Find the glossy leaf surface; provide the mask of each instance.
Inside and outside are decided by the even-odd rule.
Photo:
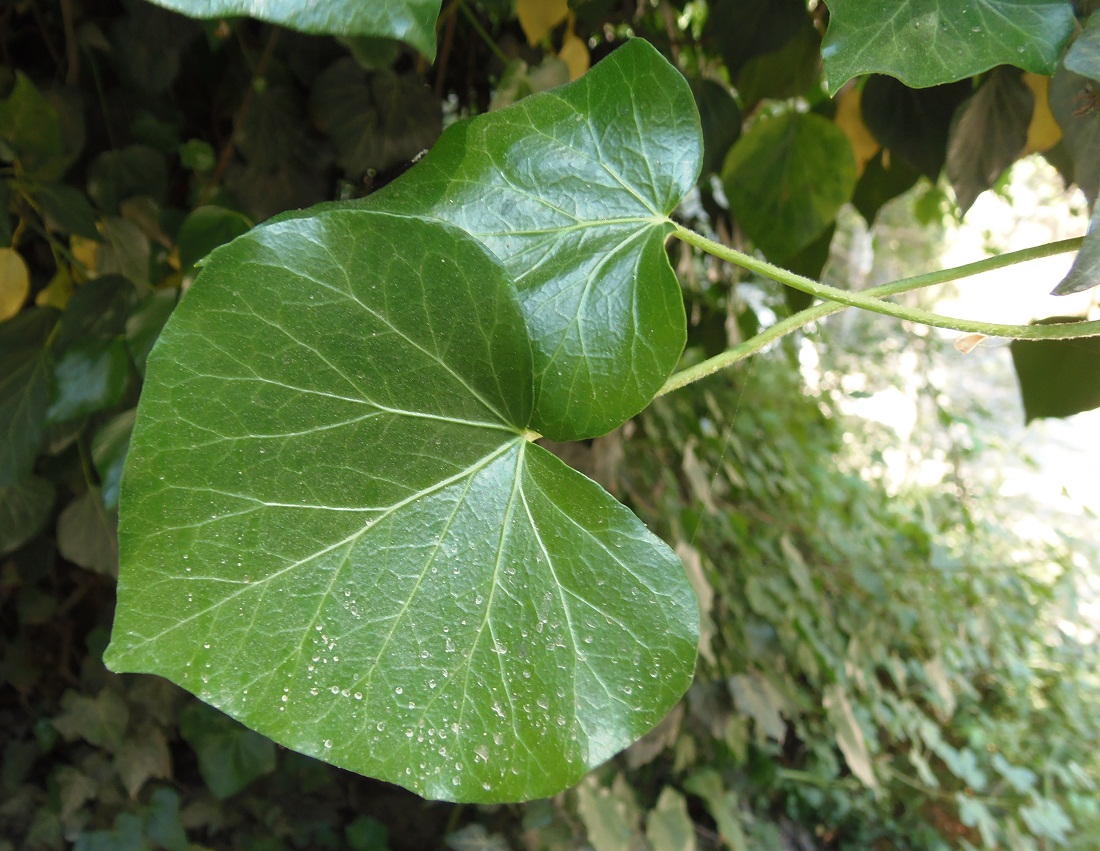
[[[697,603],[677,557],[611,496],[524,436],[533,401],[531,356],[523,318],[506,273],[476,241],[444,224],[359,210],[331,210],[263,226],[216,252],[167,325],[152,354],[123,481],[119,605],[106,663],[114,670],[160,673],[285,746],[436,798],[485,801],[526,799],[554,794],[651,728],[679,698],[692,677],[697,636]]]
[[[440,0],[314,0],[307,2],[300,0],[153,0],[156,4],[188,16],[205,19],[238,16],[249,16],[309,33],[357,36],[373,36],[401,40],[421,51],[430,59],[434,59],[436,50],[435,23],[440,11]]]
[[[889,4],[874,4],[853,0],[827,0],[830,16],[822,51],[826,78],[834,93],[847,81],[862,74],[879,73],[895,76],[910,87],[926,87],[963,79],[1002,64],[1013,65],[1039,74],[1052,75],[1062,48],[1074,30],[1073,5],[1065,0],[898,0]]]
[[[687,81],[645,41],[638,39],[625,44],[573,84],[525,98],[519,103],[450,128],[421,163],[368,201],[378,209],[434,217],[460,227],[481,241],[515,277],[533,346],[536,394],[532,428],[556,440],[580,439],[608,432],[644,408],[670,373],[683,348],[686,333],[682,297],[663,246],[673,227],[667,217],[697,180],[702,154],[700,122]]]

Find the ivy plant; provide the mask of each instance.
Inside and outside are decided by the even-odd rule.
[[[830,287],[690,230],[671,217],[699,175],[703,139],[690,84],[650,44],[638,38],[619,48],[578,81],[450,128],[424,160],[385,189],[362,201],[327,205],[271,220],[213,252],[151,352],[121,488],[118,609],[105,661],[112,670],[160,674],[287,747],[436,798],[487,803],[553,795],[652,728],[682,695],[693,677],[699,630],[698,606],[679,558],[610,495],[536,444],[542,436],[565,441],[605,434],[639,412],[655,397],[743,358],[778,337],[847,305],[973,333],[1028,339],[1062,339],[1100,333],[1097,321],[1014,326],[950,319],[888,301],[897,293],[1079,245],[1076,240],[856,293]],[[668,237],[824,300],[736,347],[671,377],[686,337],[682,299],[663,247]],[[771,245],[765,224],[756,224],[764,253],[795,251],[820,236],[856,181],[850,164],[824,184],[829,215],[808,221],[784,209],[805,231],[798,246]],[[724,170],[732,189],[746,188],[737,175],[771,146],[751,133]],[[825,119],[793,115],[771,126],[793,130]],[[752,183],[751,205],[768,187]]]

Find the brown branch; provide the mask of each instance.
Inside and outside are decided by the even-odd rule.
[[[215,169],[201,195],[197,206],[201,206],[209,201],[215,191],[230,163],[235,147],[237,137],[256,94],[257,83],[262,77],[271,58],[281,29],[274,26],[260,59],[255,68],[247,90],[235,117],[230,135],[223,148]]]
[[[67,85],[72,86],[78,84],[80,67],[79,54],[79,49],[75,32],[72,0],[61,0],[60,6],[62,15],[67,63],[67,67],[65,81]]]

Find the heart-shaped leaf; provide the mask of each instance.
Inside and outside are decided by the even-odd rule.
[[[1040,74],[1053,75],[1062,48],[1074,31],[1075,22],[1072,4],[1066,0],[896,0],[887,6],[852,0],[828,0],[830,19],[821,52],[830,89],[836,93],[846,81],[865,73],[883,73],[896,77],[912,88],[926,87],[963,79],[1004,63]]]
[[[851,146],[843,131],[830,121],[816,114],[792,112],[759,122],[731,148],[723,168],[722,179],[732,214],[755,244],[771,259],[782,262],[810,244],[834,221],[842,205],[850,199],[856,183],[856,166]]]
[[[158,5],[191,17],[203,19],[240,16],[249,16],[309,33],[352,36],[375,36],[403,41],[420,51],[431,60],[436,53],[435,23],[440,11],[440,0],[388,0],[384,2],[356,0],[269,0],[260,3],[254,0],[151,0]]]
[[[674,367],[685,343],[686,327],[681,293],[663,246],[673,226],[667,217],[697,180],[702,156],[700,121],[688,83],[650,44],[638,38],[621,47],[577,81],[450,128],[420,164],[367,201],[373,208],[436,218],[466,230],[498,257],[516,280],[534,351],[536,396],[532,427],[555,440],[572,440],[607,433],[646,406]]]
[[[106,663],[114,670],[159,673],[288,747],[436,798],[481,801],[519,800],[554,794],[651,728],[684,692],[693,673],[698,623],[696,600],[677,557],[609,494],[526,438],[534,391],[530,347],[515,291],[504,270],[476,241],[446,224],[361,210],[331,210],[263,226],[217,251],[170,320],[151,355],[123,482],[119,603]]]

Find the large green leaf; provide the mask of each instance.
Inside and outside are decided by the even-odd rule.
[[[1089,228],[1081,248],[1065,278],[1053,290],[1052,295],[1066,295],[1084,291],[1100,285],[1100,205],[1094,205]]]
[[[706,42],[716,48],[723,59],[731,78],[736,78],[745,63],[754,58],[777,51],[794,38],[808,18],[805,3],[800,0],[714,0],[703,34]]]
[[[1072,179],[1088,198],[1090,204],[1095,204],[1100,186],[1100,110],[1093,108],[1092,103],[1094,83],[1090,78],[1075,73],[1061,66],[1050,82],[1049,97],[1050,108],[1063,133],[1063,144],[1072,166]]]
[[[1064,64],[1067,69],[1072,72],[1100,82],[1100,15],[1094,14],[1090,15],[1083,33],[1076,39],[1064,58]]]
[[[1017,71],[1003,66],[990,73],[975,94],[966,100],[957,110],[949,134],[946,164],[947,175],[953,186],[960,211],[965,214],[980,194],[993,186],[1002,173],[1019,157],[1026,147],[1029,126],[1034,110],[1034,96]]]
[[[71,158],[66,154],[61,122],[56,109],[23,73],[17,71],[14,84],[8,97],[0,100],[0,161],[18,161],[23,174],[35,179],[48,180],[56,179],[63,173]]]
[[[337,209],[266,225],[216,251],[168,323],[152,353],[123,481],[119,602],[107,664],[115,670],[159,673],[288,747],[436,798],[490,801],[553,795],[652,727],[683,693],[694,671],[697,604],[678,558],[605,491],[526,438],[534,391],[530,346],[513,287],[500,265],[466,234],[440,223],[367,211]]]
[[[1023,340],[1012,341],[1011,350],[1023,401],[1026,421],[1048,417],[1060,418],[1100,407],[1100,336],[1076,339],[1027,341]],[[1043,323],[1070,322],[1081,317],[1051,317]]]
[[[896,77],[911,87],[926,87],[963,79],[1002,64],[1010,64],[1039,74],[1052,75],[1063,46],[1074,31],[1073,5],[1065,0],[896,0],[888,4],[867,3],[860,0],[826,0],[831,15],[822,50],[826,77],[833,92],[853,77],[869,73],[883,73]]]
[[[191,17],[204,19],[238,16],[249,16],[309,33],[352,36],[374,36],[401,40],[417,49],[430,59],[434,59],[436,51],[435,23],[440,11],[440,0],[320,0],[151,0],[156,4]]]
[[[911,89],[889,76],[876,75],[867,80],[861,95],[861,117],[877,141],[894,156],[899,156],[928,177],[933,182],[937,181],[946,160],[948,139],[953,119],[959,107],[973,93],[969,81],[921,89]]]
[[[0,487],[0,556],[16,549],[39,532],[48,519],[55,500],[55,489],[49,481],[28,473],[20,479]]]
[[[433,144],[442,130],[442,104],[417,74],[398,75],[387,68],[368,73],[352,58],[346,57],[335,62],[315,79],[311,93],[311,111],[320,127],[331,139],[336,150],[338,162],[350,177],[360,177],[371,170],[381,172],[397,164],[411,160]]]
[[[58,313],[51,309],[39,308],[27,311],[0,325],[0,487],[8,486],[30,471],[43,440],[50,385],[48,357],[46,342],[57,321]]]
[[[535,94],[509,107],[451,127],[419,165],[368,200],[377,209],[435,217],[464,229],[482,242],[515,277],[534,350],[536,400],[532,428],[559,441],[606,434],[646,406],[672,370],[682,350],[686,333],[682,296],[663,247],[673,226],[667,217],[697,180],[702,154],[700,122],[687,81],[644,40],[636,39],[621,47],[577,81],[559,89]]]
[[[834,220],[841,206],[850,199],[856,183],[856,165],[850,144],[844,133],[832,122],[816,114],[792,112],[759,122],[731,148],[722,173],[723,184],[733,215],[754,243],[771,259],[781,262],[810,244],[823,233]]]

